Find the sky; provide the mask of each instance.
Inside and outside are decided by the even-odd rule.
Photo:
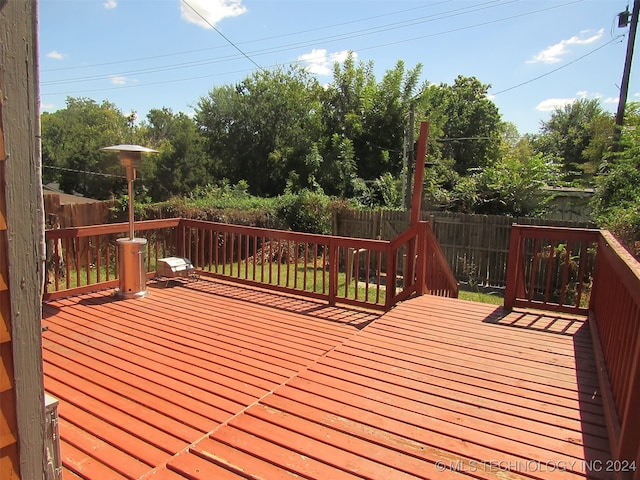
[[[578,99],[599,99],[604,110],[616,113],[630,28],[618,28],[618,14],[632,6],[625,0],[99,0],[39,0],[39,49],[41,110],[51,112],[65,108],[66,97],[79,97],[114,103],[125,115],[135,112],[140,122],[151,109],[164,108],[192,115],[200,99],[215,87],[238,83],[257,70],[297,64],[306,67],[323,85],[332,82],[333,64],[352,52],[358,62],[372,63],[378,81],[401,60],[408,70],[422,64],[421,81],[452,84],[458,75],[472,76],[491,86],[488,92],[505,121],[514,123],[521,134],[536,133],[554,110]],[[640,100],[640,79],[632,67],[627,100]]]

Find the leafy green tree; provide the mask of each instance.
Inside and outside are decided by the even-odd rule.
[[[555,186],[559,179],[559,168],[550,157],[545,157],[540,153],[535,154],[527,137],[514,144],[503,142],[503,152],[500,158],[494,163],[475,175],[477,184],[479,201],[475,209],[476,213],[501,215],[524,216],[538,216],[545,213],[547,205],[552,196],[549,192],[548,187]]]
[[[593,201],[594,217],[600,226],[612,230],[640,259],[640,103],[635,102],[627,105],[627,111],[625,117],[625,126],[622,131],[620,142],[622,148],[608,164],[601,174],[597,178],[597,186]]]
[[[399,61],[394,68],[386,72],[382,80],[377,82],[373,69],[373,62],[356,64],[354,56],[350,55],[342,65],[335,64],[333,82],[327,87],[323,99],[323,113],[324,131],[321,152],[327,152],[324,165],[331,170],[337,170],[330,164],[337,158],[329,152],[334,150],[337,143],[336,135],[353,145],[353,156],[358,177],[367,180],[373,180],[388,172],[396,176],[401,172],[404,136],[404,132],[412,93],[417,87],[422,66],[418,64],[414,69],[406,70],[403,62]],[[350,194],[343,189],[342,194]]]
[[[183,113],[174,114],[169,108],[151,110],[147,116],[147,123],[141,127],[148,139],[148,144],[159,151],[159,154],[145,158],[141,172],[144,183],[152,200],[157,201],[162,201],[174,195],[183,195],[190,192],[195,188],[213,182],[212,167],[211,162],[205,148],[205,139],[200,132],[194,120]]]
[[[69,193],[77,193],[97,199],[105,199],[126,190],[126,182],[123,178],[124,172],[116,156],[100,151],[100,148],[116,144],[131,143],[135,134],[130,117],[124,116],[113,104],[106,101],[100,104],[90,99],[68,97],[66,103],[66,107],[53,113],[43,113],[41,117],[43,166],[46,175],[45,180],[58,180],[62,191]]]
[[[420,96],[418,106],[420,116],[430,122],[430,137],[437,140],[430,142],[430,156],[441,161],[451,161],[455,170],[460,174],[466,174],[470,169],[489,166],[498,159],[500,149],[502,126],[502,121],[497,107],[487,96],[489,85],[482,84],[476,77],[457,76],[453,85],[442,84],[438,85],[429,85]]]
[[[315,175],[314,162],[307,161],[318,131],[319,87],[316,79],[303,69],[292,67],[288,69],[278,68],[271,71],[258,71],[234,87],[228,86],[214,88],[207,96],[200,99],[196,111],[196,121],[207,139],[207,148],[215,163],[219,174],[234,183],[243,180],[248,181],[252,194],[270,196],[282,193],[291,177],[308,179]]]
[[[541,133],[534,137],[534,146],[536,151],[546,156],[553,156],[562,166],[562,171],[567,181],[587,185],[592,183],[593,176],[597,171],[607,152],[610,145],[613,128],[613,116],[603,111],[599,99],[580,99],[561,108],[556,108],[549,119],[541,124]]]

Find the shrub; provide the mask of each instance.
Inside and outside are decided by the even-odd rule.
[[[320,193],[315,193],[304,189],[299,195],[289,194],[278,197],[277,217],[284,221],[287,226],[292,230],[302,232],[320,234],[330,234],[332,229],[332,219],[330,207],[330,197]]]

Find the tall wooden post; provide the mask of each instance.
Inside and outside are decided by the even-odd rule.
[[[418,142],[418,149],[415,161],[415,170],[413,186],[412,204],[411,209],[410,225],[413,226],[417,224],[420,218],[420,214],[422,199],[422,193],[424,173],[424,167],[429,130],[429,122],[421,122],[420,130],[420,134]]]

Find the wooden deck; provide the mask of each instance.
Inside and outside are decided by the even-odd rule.
[[[80,477],[90,479],[273,479],[296,478],[333,479],[478,478],[607,478],[608,444],[588,326],[582,318],[521,311],[504,314],[500,307],[426,295],[406,302],[385,314],[345,308],[205,279],[195,283],[151,284],[149,298],[119,301],[108,291],[45,303],[43,335],[45,390],[59,399],[60,430],[65,480]]]

